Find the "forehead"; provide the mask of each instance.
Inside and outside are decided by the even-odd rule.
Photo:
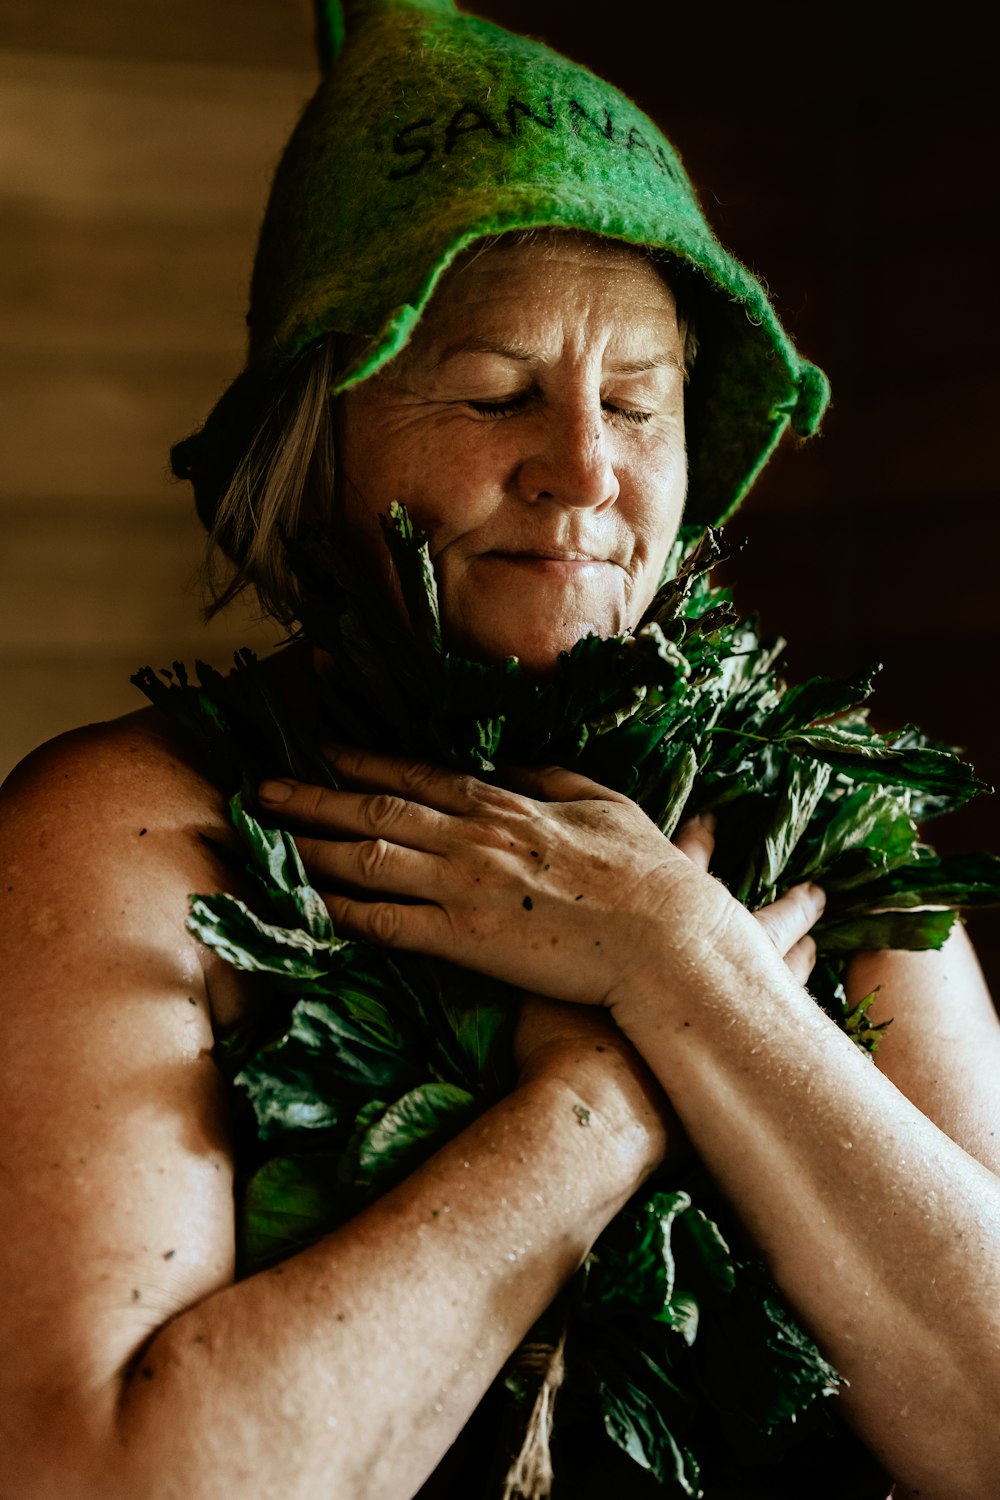
[[[668,350],[681,346],[674,292],[657,265],[642,251],[619,242],[579,234],[554,232],[522,240],[513,238],[470,248],[444,275],[411,340],[411,352],[417,355],[435,350],[455,337],[521,338],[529,344],[572,336],[574,329],[596,334],[622,348],[653,342]]]

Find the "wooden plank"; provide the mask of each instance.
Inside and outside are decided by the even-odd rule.
[[[234,216],[242,223],[249,209],[261,210],[272,171],[295,118],[315,83],[314,75],[291,70],[186,66],[0,52],[0,199],[83,216],[123,214],[194,226],[204,220]]]
[[[0,657],[0,701],[5,707],[0,719],[0,777],[1,781],[27,753],[53,736],[83,724],[100,722],[144,707],[148,702],[128,679],[145,658],[132,652],[119,655],[39,657],[28,660]],[[195,643],[174,642],[173,654],[191,662],[198,653]],[[220,645],[208,659],[224,670],[232,655]]]
[[[240,640],[259,650],[280,638],[280,627],[256,625],[249,617],[249,608],[233,610],[205,627],[201,620],[202,593],[198,574],[204,550],[204,534],[180,490],[174,506],[168,503],[129,511],[120,508],[58,504],[15,507],[4,514],[0,567],[0,657],[76,652],[153,654],[157,665],[172,660],[184,642],[201,641],[202,652]]]
[[[224,357],[236,368],[243,350],[245,315],[258,214],[255,204],[238,220],[200,223],[196,233],[164,235],[161,224],[144,219],[80,219],[35,212],[8,212],[0,222],[0,353],[15,361],[28,353],[94,350],[145,352],[149,355],[202,353]]]
[[[5,708],[0,720],[0,778],[5,777],[29,751],[58,734],[82,724],[100,722],[142,707],[144,700],[128,680],[135,667],[135,659],[125,656],[120,658],[7,661],[0,657],[0,698]]]
[[[108,357],[76,365],[54,357],[18,368],[10,359],[0,366],[0,410],[9,439],[0,472],[0,502],[63,496],[78,500],[136,502],[166,496],[174,482],[168,472],[169,447],[201,424],[215,400],[240,366],[237,359],[152,364],[149,360]]]
[[[0,44],[8,48],[73,55],[119,57],[226,64],[254,64],[293,68],[312,66],[312,0],[191,0],[84,0],[4,0],[0,29]]]

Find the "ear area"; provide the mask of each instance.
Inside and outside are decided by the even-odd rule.
[[[345,33],[344,8],[340,0],[314,0],[314,32],[316,53],[321,73],[324,78],[328,76],[342,49]]]

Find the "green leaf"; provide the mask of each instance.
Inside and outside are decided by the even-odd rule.
[[[597,1300],[610,1305],[627,1304],[659,1317],[669,1302],[674,1289],[675,1265],[671,1247],[671,1228],[676,1217],[690,1208],[691,1200],[686,1192],[656,1192],[646,1201],[630,1206],[598,1240],[594,1253],[600,1272],[595,1278]]]
[[[947,795],[954,806],[988,789],[979,781],[968,764],[941,750],[889,744],[830,727],[792,735],[782,740],[783,745],[794,754],[811,756],[850,773],[855,780],[902,786],[911,786],[920,790]]]
[[[624,1314],[640,1312],[679,1334],[690,1346],[697,1336],[703,1295],[717,1300],[733,1289],[735,1273],[729,1247],[717,1227],[701,1210],[693,1207],[687,1191],[655,1192],[644,1202],[632,1203],[599,1238],[591,1257],[592,1294],[597,1303]]]
[[[692,1454],[679,1444],[655,1401],[625,1376],[621,1374],[615,1386],[602,1381],[599,1390],[604,1427],[611,1440],[641,1468],[649,1471],[660,1484],[676,1486],[680,1494],[699,1500],[703,1493],[699,1483],[699,1467]]]
[[[395,502],[390,505],[389,517],[381,517],[383,530],[396,571],[403,599],[414,635],[419,642],[437,652],[442,650],[439,604],[436,581],[426,536],[416,531],[405,507]]]
[[[383,1178],[403,1175],[467,1125],[476,1113],[474,1096],[468,1091],[451,1084],[433,1082],[420,1085],[386,1108],[373,1120],[363,1119],[361,1123],[365,1127],[356,1151],[356,1182],[370,1184]]]
[[[270,1140],[295,1131],[331,1131],[351,1125],[362,1092],[388,1094],[413,1082],[414,1069],[402,1051],[399,1031],[382,1035],[357,1025],[331,1003],[318,999],[302,999],[295,1005],[283,1035],[261,1049],[244,1066],[234,1081],[253,1107],[260,1140]]]
[[[241,1273],[247,1275],[299,1252],[339,1226],[359,1210],[358,1200],[337,1179],[336,1156],[328,1152],[272,1158],[253,1175],[244,1192],[241,1214]]]
[[[827,892],[866,878],[871,869],[890,868],[912,856],[918,844],[917,827],[911,815],[909,796],[867,784],[853,789],[837,785],[812,838],[805,840],[801,858],[795,864],[795,879],[806,879],[822,871]],[[852,876],[838,876],[837,861],[844,852],[867,849],[868,857],[864,866]]]
[[[916,950],[941,949],[958,917],[952,909],[932,909],[917,911],[888,911],[863,915],[839,921],[822,921],[812,930],[818,950],[822,954],[846,953],[870,950],[903,949]]]
[[[874,1025],[868,1023],[868,1012],[878,993],[876,988],[847,1013],[844,1024],[844,1031],[860,1049],[874,1055],[887,1029],[891,1024],[891,1019]]]
[[[304,929],[280,927],[263,921],[241,900],[226,894],[211,896],[191,896],[187,929],[201,942],[213,949],[219,956],[239,970],[270,974],[296,980],[309,980],[321,977],[328,966],[322,961],[346,946],[345,942],[337,938],[319,939]]]
[[[724,1314],[705,1320],[695,1350],[698,1379],[709,1397],[721,1430],[748,1458],[778,1455],[795,1436],[795,1427],[818,1402],[835,1395],[842,1385],[840,1377],[782,1303],[762,1266],[740,1263],[735,1291],[724,1305]]]
[[[736,1282],[736,1268],[730,1248],[716,1223],[700,1208],[694,1206],[679,1217],[674,1236],[676,1252],[684,1268],[686,1280],[697,1280],[699,1289],[711,1290],[724,1296],[734,1289]]]
[[[813,761],[790,762],[781,775],[769,806],[770,815],[743,877],[734,889],[734,895],[754,909],[773,900],[789,859],[804,834],[825,791],[831,775],[830,767]]]
[[[911,864],[891,869],[872,879],[864,888],[851,893],[837,904],[837,912],[852,910],[852,896],[868,907],[899,909],[921,906],[942,905],[953,907],[969,907],[995,903],[1000,876],[1000,858],[984,853],[936,856],[928,849],[921,848]]]
[[[874,668],[842,681],[815,676],[803,684],[787,688],[765,721],[767,734],[777,740],[793,732],[805,730],[820,720],[828,720],[842,716],[867,700],[871,693],[878,669]]]
[[[333,926],[327,909],[320,895],[310,884],[291,833],[281,829],[265,829],[244,807],[242,794],[238,793],[230,800],[230,817],[234,827],[246,844],[257,878],[261,880],[279,914],[293,921],[298,917],[309,935],[324,943],[336,942]]]

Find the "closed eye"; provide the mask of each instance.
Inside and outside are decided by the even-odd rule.
[[[529,391],[501,400],[493,401],[469,400],[466,404],[477,413],[489,417],[500,417],[511,414],[524,409],[532,398],[533,393]]]
[[[493,401],[469,400],[466,404],[477,413],[489,417],[497,418],[514,414],[525,409],[532,400],[533,393],[529,391],[503,400]],[[652,412],[621,407],[605,400],[601,405],[605,413],[612,417],[637,425],[641,425],[651,420]]]
[[[602,402],[603,411],[614,417],[639,426],[651,420],[652,412],[619,407],[609,402]]]

